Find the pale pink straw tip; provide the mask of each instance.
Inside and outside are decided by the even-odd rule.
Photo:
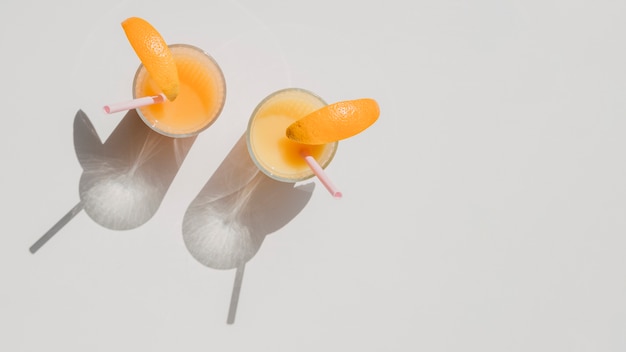
[[[125,102],[108,105],[104,106],[103,108],[106,113],[113,113],[121,111],[129,110],[145,106],[163,102],[166,98],[164,94],[159,94],[159,95],[143,97],[135,99]]]
[[[339,199],[342,197],[342,194],[331,181],[317,161],[311,156],[307,155],[303,155],[306,162],[310,168],[316,176],[334,198]]]

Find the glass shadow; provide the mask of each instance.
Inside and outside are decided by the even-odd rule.
[[[144,224],[155,214],[180,167],[197,136],[185,138],[171,138],[159,134],[148,127],[134,110],[129,110],[103,144],[87,115],[81,109],[76,113],[73,126],[74,145],[77,158],[83,170],[79,183],[79,193],[80,201],[30,248],[31,253],[35,253],[55,234],[77,214],[82,210],[95,222],[104,227],[113,230],[127,230],[136,228]]]
[[[245,264],[256,255],[265,237],[283,227],[303,209],[311,198],[314,188],[314,183],[296,186],[292,183],[281,182],[271,179],[258,170],[250,158],[244,136],[242,136],[229,153],[225,159],[189,206],[183,220],[183,237],[185,245],[192,256],[203,265],[215,269],[237,269],[227,323],[233,324],[241,286]]]

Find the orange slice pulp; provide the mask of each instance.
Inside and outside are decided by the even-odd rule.
[[[328,105],[313,112],[292,123],[286,130],[286,135],[289,139],[300,143],[313,145],[330,143],[351,137],[360,133],[369,127],[378,119],[380,112],[378,104],[375,100],[368,98],[343,101]]]
[[[160,34],[150,23],[143,19],[138,17],[131,17],[122,22],[123,29],[129,41],[135,52],[146,69],[157,85],[162,91],[168,100],[173,101],[177,96],[179,92],[180,86],[177,68],[173,57],[164,39]]]

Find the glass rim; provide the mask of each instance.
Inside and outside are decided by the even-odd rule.
[[[248,152],[252,161],[256,165],[259,170],[272,179],[283,182],[294,183],[307,180],[313,178],[315,175],[313,171],[308,172],[301,176],[295,177],[286,177],[273,173],[269,170],[258,160],[252,147],[250,130],[258,111],[269,101],[276,96],[291,91],[296,91],[305,93],[321,101],[325,105],[329,105],[326,101],[318,95],[306,89],[295,87],[291,87],[289,88],[284,88],[271,93],[259,102],[253,111],[249,119],[246,130],[246,141]],[[339,142],[335,141],[327,144],[331,150],[323,154],[328,156],[319,165],[324,169],[331,163],[337,151]]]
[[[223,93],[219,103],[219,107],[215,112],[213,117],[207,124],[192,132],[186,133],[173,133],[165,131],[152,124],[144,115],[140,108],[135,109],[137,113],[144,123],[157,133],[174,138],[183,138],[195,136],[204,131],[214,123],[222,113],[225,103],[227,92],[227,88],[225,78],[222,70],[220,66],[214,58],[204,50],[194,45],[181,43],[177,43],[175,44],[169,44],[168,48],[172,49],[181,48],[187,48],[201,54],[211,62],[214,67],[218,77]],[[136,87],[139,76],[145,69],[145,67],[141,62],[135,72],[132,85],[132,95],[133,99],[137,99],[136,92]]]

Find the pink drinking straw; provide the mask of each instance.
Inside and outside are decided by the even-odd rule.
[[[311,156],[307,155],[303,155],[306,162],[310,168],[316,176],[322,183],[331,194],[333,197],[338,199],[342,197],[342,194],[330,180],[327,175],[319,164],[316,159]]]
[[[143,97],[132,100],[125,102],[108,105],[104,106],[104,111],[109,114],[121,111],[133,109],[162,102],[166,99],[165,95],[162,93],[158,95]]]

